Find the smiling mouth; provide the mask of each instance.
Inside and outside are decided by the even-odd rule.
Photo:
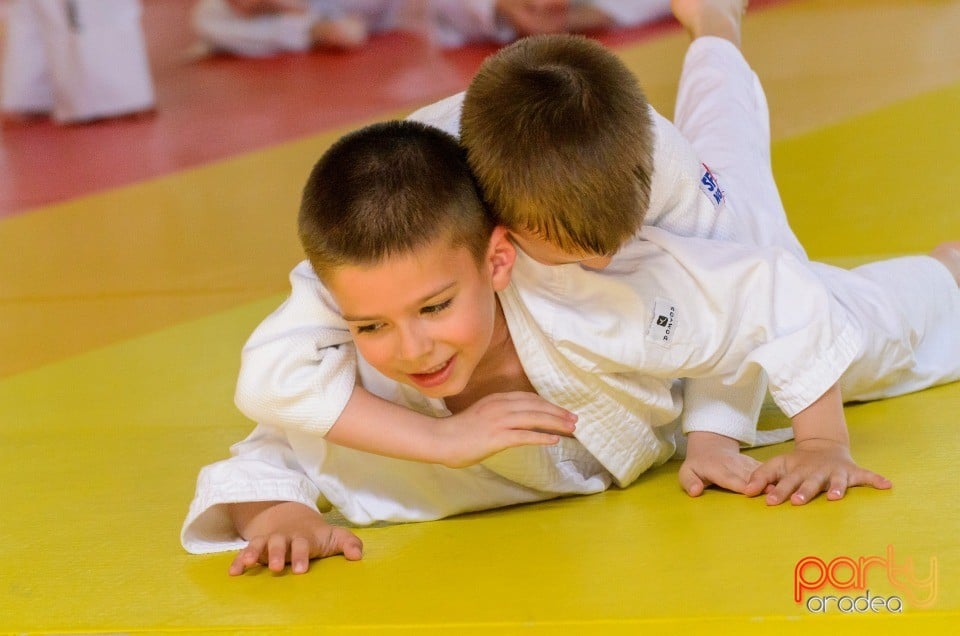
[[[415,384],[425,388],[434,387],[444,383],[448,379],[452,372],[456,356],[453,356],[443,363],[421,373],[414,373],[408,374]]]

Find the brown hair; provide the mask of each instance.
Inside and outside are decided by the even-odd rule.
[[[462,149],[453,137],[439,130],[416,122],[394,121],[372,125],[344,136],[326,151],[313,168],[304,189],[299,216],[299,236],[306,254],[318,275],[340,266],[374,264],[387,257],[412,251],[447,235],[454,247],[466,246],[479,263],[486,251],[494,222],[484,205]]]
[[[648,103],[635,77],[613,53],[592,40],[573,35],[545,35],[521,39],[485,60],[466,93],[461,121],[461,141],[467,149],[469,163],[496,218],[508,228],[534,231],[561,249],[596,254],[610,254],[639,229],[649,203],[653,159],[654,131]]]

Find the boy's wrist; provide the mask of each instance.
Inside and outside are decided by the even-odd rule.
[[[814,451],[828,449],[843,449],[849,451],[850,445],[848,439],[841,439],[826,437],[802,437],[794,439],[794,446],[798,449]]]
[[[285,502],[277,501],[255,501],[253,502],[239,502],[227,504],[227,508],[228,514],[238,534],[248,541],[256,532],[252,530],[270,511]]]
[[[806,408],[792,417],[795,444],[814,442],[817,440],[849,446],[849,437],[844,416],[842,399],[839,386],[835,384],[819,398]]]
[[[732,450],[739,452],[740,445],[739,441],[735,439],[722,434],[709,431],[692,431],[686,434],[687,440],[687,453],[690,454],[691,450],[697,450],[706,448],[717,449]]]

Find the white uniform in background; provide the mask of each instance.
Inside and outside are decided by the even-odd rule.
[[[141,22],[141,6],[139,0],[19,0],[10,8],[6,39],[0,109],[13,113],[50,113],[57,122],[77,122],[133,113],[153,108],[155,98]]]
[[[349,15],[358,16],[365,22],[370,33],[398,30],[410,30],[428,34],[440,48],[453,48],[479,41],[506,43],[516,38],[518,33],[495,14],[495,0],[308,0],[308,12],[301,14],[293,13],[253,16],[242,16],[233,11],[225,0],[200,0],[194,11],[193,24],[196,32],[209,46],[241,56],[262,57],[287,52],[303,52],[312,46],[310,29],[319,19],[334,19]],[[670,16],[669,0],[587,0],[609,16],[616,26],[630,26]]]
[[[849,400],[893,395],[960,378],[960,289],[942,264],[926,256],[896,259],[847,271],[808,262],[783,221],[770,171],[768,145],[754,147],[768,137],[765,102],[756,79],[736,48],[721,40],[703,37],[692,44],[686,60],[677,109],[682,127],[731,188],[725,207],[750,234],[746,245],[677,236],[646,226],[601,275],[572,265],[547,268],[519,254],[511,285],[499,295],[517,353],[539,394],[579,414],[576,438],[554,447],[524,447],[502,452],[471,468],[457,469],[379,457],[328,444],[322,438],[359,378],[368,391],[431,415],[444,415],[443,404],[387,379],[357,358],[332,301],[305,262],[294,269],[292,298],[259,327],[246,346],[237,403],[249,414],[249,392],[262,382],[269,394],[252,415],[263,422],[248,439],[233,447],[234,457],[203,469],[181,539],[191,553],[235,549],[245,544],[233,529],[223,504],[248,501],[286,500],[335,507],[352,522],[427,520],[478,509],[601,490],[613,483],[624,485],[673,454],[681,403],[674,377],[700,378],[708,383],[692,404],[684,404],[683,430],[689,430],[686,411],[693,408],[696,422],[714,422],[721,431],[748,444],[764,441],[753,426],[766,377],[775,402],[792,417],[839,380]]]
[[[496,13],[494,0],[432,0],[434,25],[434,38],[438,45],[444,48],[454,48],[471,42],[486,41],[503,44],[513,41],[519,36],[516,30]],[[671,15],[670,0],[575,0],[570,4],[592,5],[610,18],[615,29],[635,26],[661,19]]]
[[[201,0],[194,9],[193,22],[194,29],[204,42],[215,49],[246,57],[264,57],[287,52],[304,52],[312,47],[310,28],[318,21],[339,19],[347,15],[353,15],[362,19],[370,33],[374,33],[398,29],[410,23],[411,17],[405,10],[408,0],[307,0],[308,10],[303,13],[282,13],[251,16],[241,15],[234,11],[225,0]]]

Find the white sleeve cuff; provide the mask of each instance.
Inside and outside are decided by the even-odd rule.
[[[241,549],[247,542],[238,534],[228,513],[226,504],[269,501],[294,501],[317,510],[317,500],[320,496],[319,490],[307,477],[253,460],[233,458],[203,468],[198,479],[197,490],[181,532],[181,543],[188,552],[195,554],[203,554]]]
[[[765,375],[759,369],[750,377],[742,378],[735,384],[727,384],[720,378],[712,377],[685,380],[683,393],[682,430],[684,434],[696,431],[711,432],[735,439],[745,446],[752,446],[756,443],[757,425],[760,410],[766,391]]]

